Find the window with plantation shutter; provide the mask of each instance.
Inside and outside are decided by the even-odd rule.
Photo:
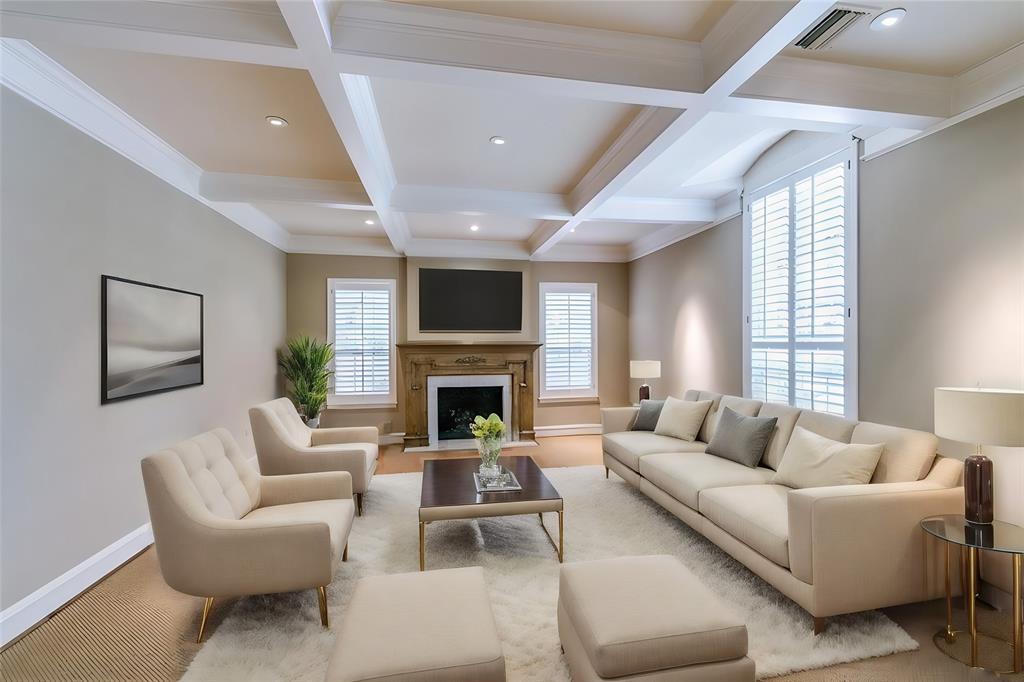
[[[328,284],[328,336],[335,349],[335,360],[330,399],[331,404],[391,404],[395,402],[394,367],[394,348],[395,280],[377,279],[329,279]]]
[[[574,397],[597,397],[597,285],[592,283],[541,282],[540,286],[541,362],[540,376],[541,380],[540,398]]]
[[[855,299],[856,217],[854,156],[845,151],[753,193],[745,202],[745,356],[745,391],[748,397],[856,418],[856,336]]]

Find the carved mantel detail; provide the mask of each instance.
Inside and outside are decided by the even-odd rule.
[[[428,429],[427,378],[431,376],[507,374],[511,376],[512,394],[512,413],[508,421],[512,431],[510,435],[513,440],[534,440],[534,405],[535,401],[533,359],[539,343],[472,344],[472,354],[467,354],[467,345],[426,342],[398,344],[405,389],[403,397],[405,410],[405,447],[427,446],[429,442]]]

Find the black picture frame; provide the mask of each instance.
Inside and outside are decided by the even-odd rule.
[[[205,322],[204,295],[199,293],[110,275],[101,275],[101,308],[100,327],[101,331],[100,388],[101,405],[203,385],[205,378]],[[185,370],[193,370],[189,365],[198,364],[198,377],[191,381],[187,375],[194,374],[194,370],[185,372],[185,381],[171,385],[159,385],[175,381],[166,377],[163,382],[153,380],[152,376],[146,381],[139,380],[133,383],[155,385],[155,387],[127,392],[124,384],[111,387],[111,378],[108,373],[111,359],[111,333],[110,327],[112,312],[109,308],[110,304],[111,283],[131,285],[198,298],[198,353],[196,362],[190,357],[182,361],[141,368],[134,373],[155,374],[157,370],[168,371],[172,369]]]

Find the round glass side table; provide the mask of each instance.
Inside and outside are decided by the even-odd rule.
[[[934,639],[939,649],[948,655],[972,667],[978,667],[978,636],[975,603],[977,580],[978,550],[994,551],[1012,555],[1012,595],[1013,599],[1012,670],[1000,671],[1018,673],[1023,670],[1022,659],[1024,648],[1021,617],[1022,559],[1024,552],[1024,527],[998,521],[985,525],[968,523],[963,515],[945,515],[925,518],[920,523],[923,530],[945,542],[945,572],[946,628],[935,635]],[[964,600],[970,644],[968,660],[963,660],[937,644],[941,638],[948,643],[955,642],[960,631],[954,630],[952,622],[952,592],[950,578],[950,545],[957,545],[966,550],[967,560]]]

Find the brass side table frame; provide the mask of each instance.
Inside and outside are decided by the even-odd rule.
[[[925,518],[921,523],[923,530],[945,542],[944,580],[946,615],[946,627],[933,636],[937,648],[949,657],[976,668],[980,667],[978,657],[978,638],[983,635],[1012,646],[1012,670],[988,670],[999,673],[1020,673],[1024,668],[1024,642],[1022,628],[1022,552],[1000,547],[988,537],[986,529],[973,529],[961,515]],[[978,632],[977,625],[976,603],[978,558],[978,549],[987,549],[1012,554],[1012,642]],[[970,637],[969,657],[966,661],[937,645],[941,639],[950,644],[954,643],[963,632],[955,629],[953,623],[952,588],[950,573],[950,544],[960,545],[962,549],[961,556],[966,552],[966,562],[962,561],[963,577],[963,598],[967,619],[967,632]],[[1002,526],[1018,530],[1024,534],[1024,529],[996,521]],[[976,530],[976,538],[971,540],[968,536],[971,530]]]

